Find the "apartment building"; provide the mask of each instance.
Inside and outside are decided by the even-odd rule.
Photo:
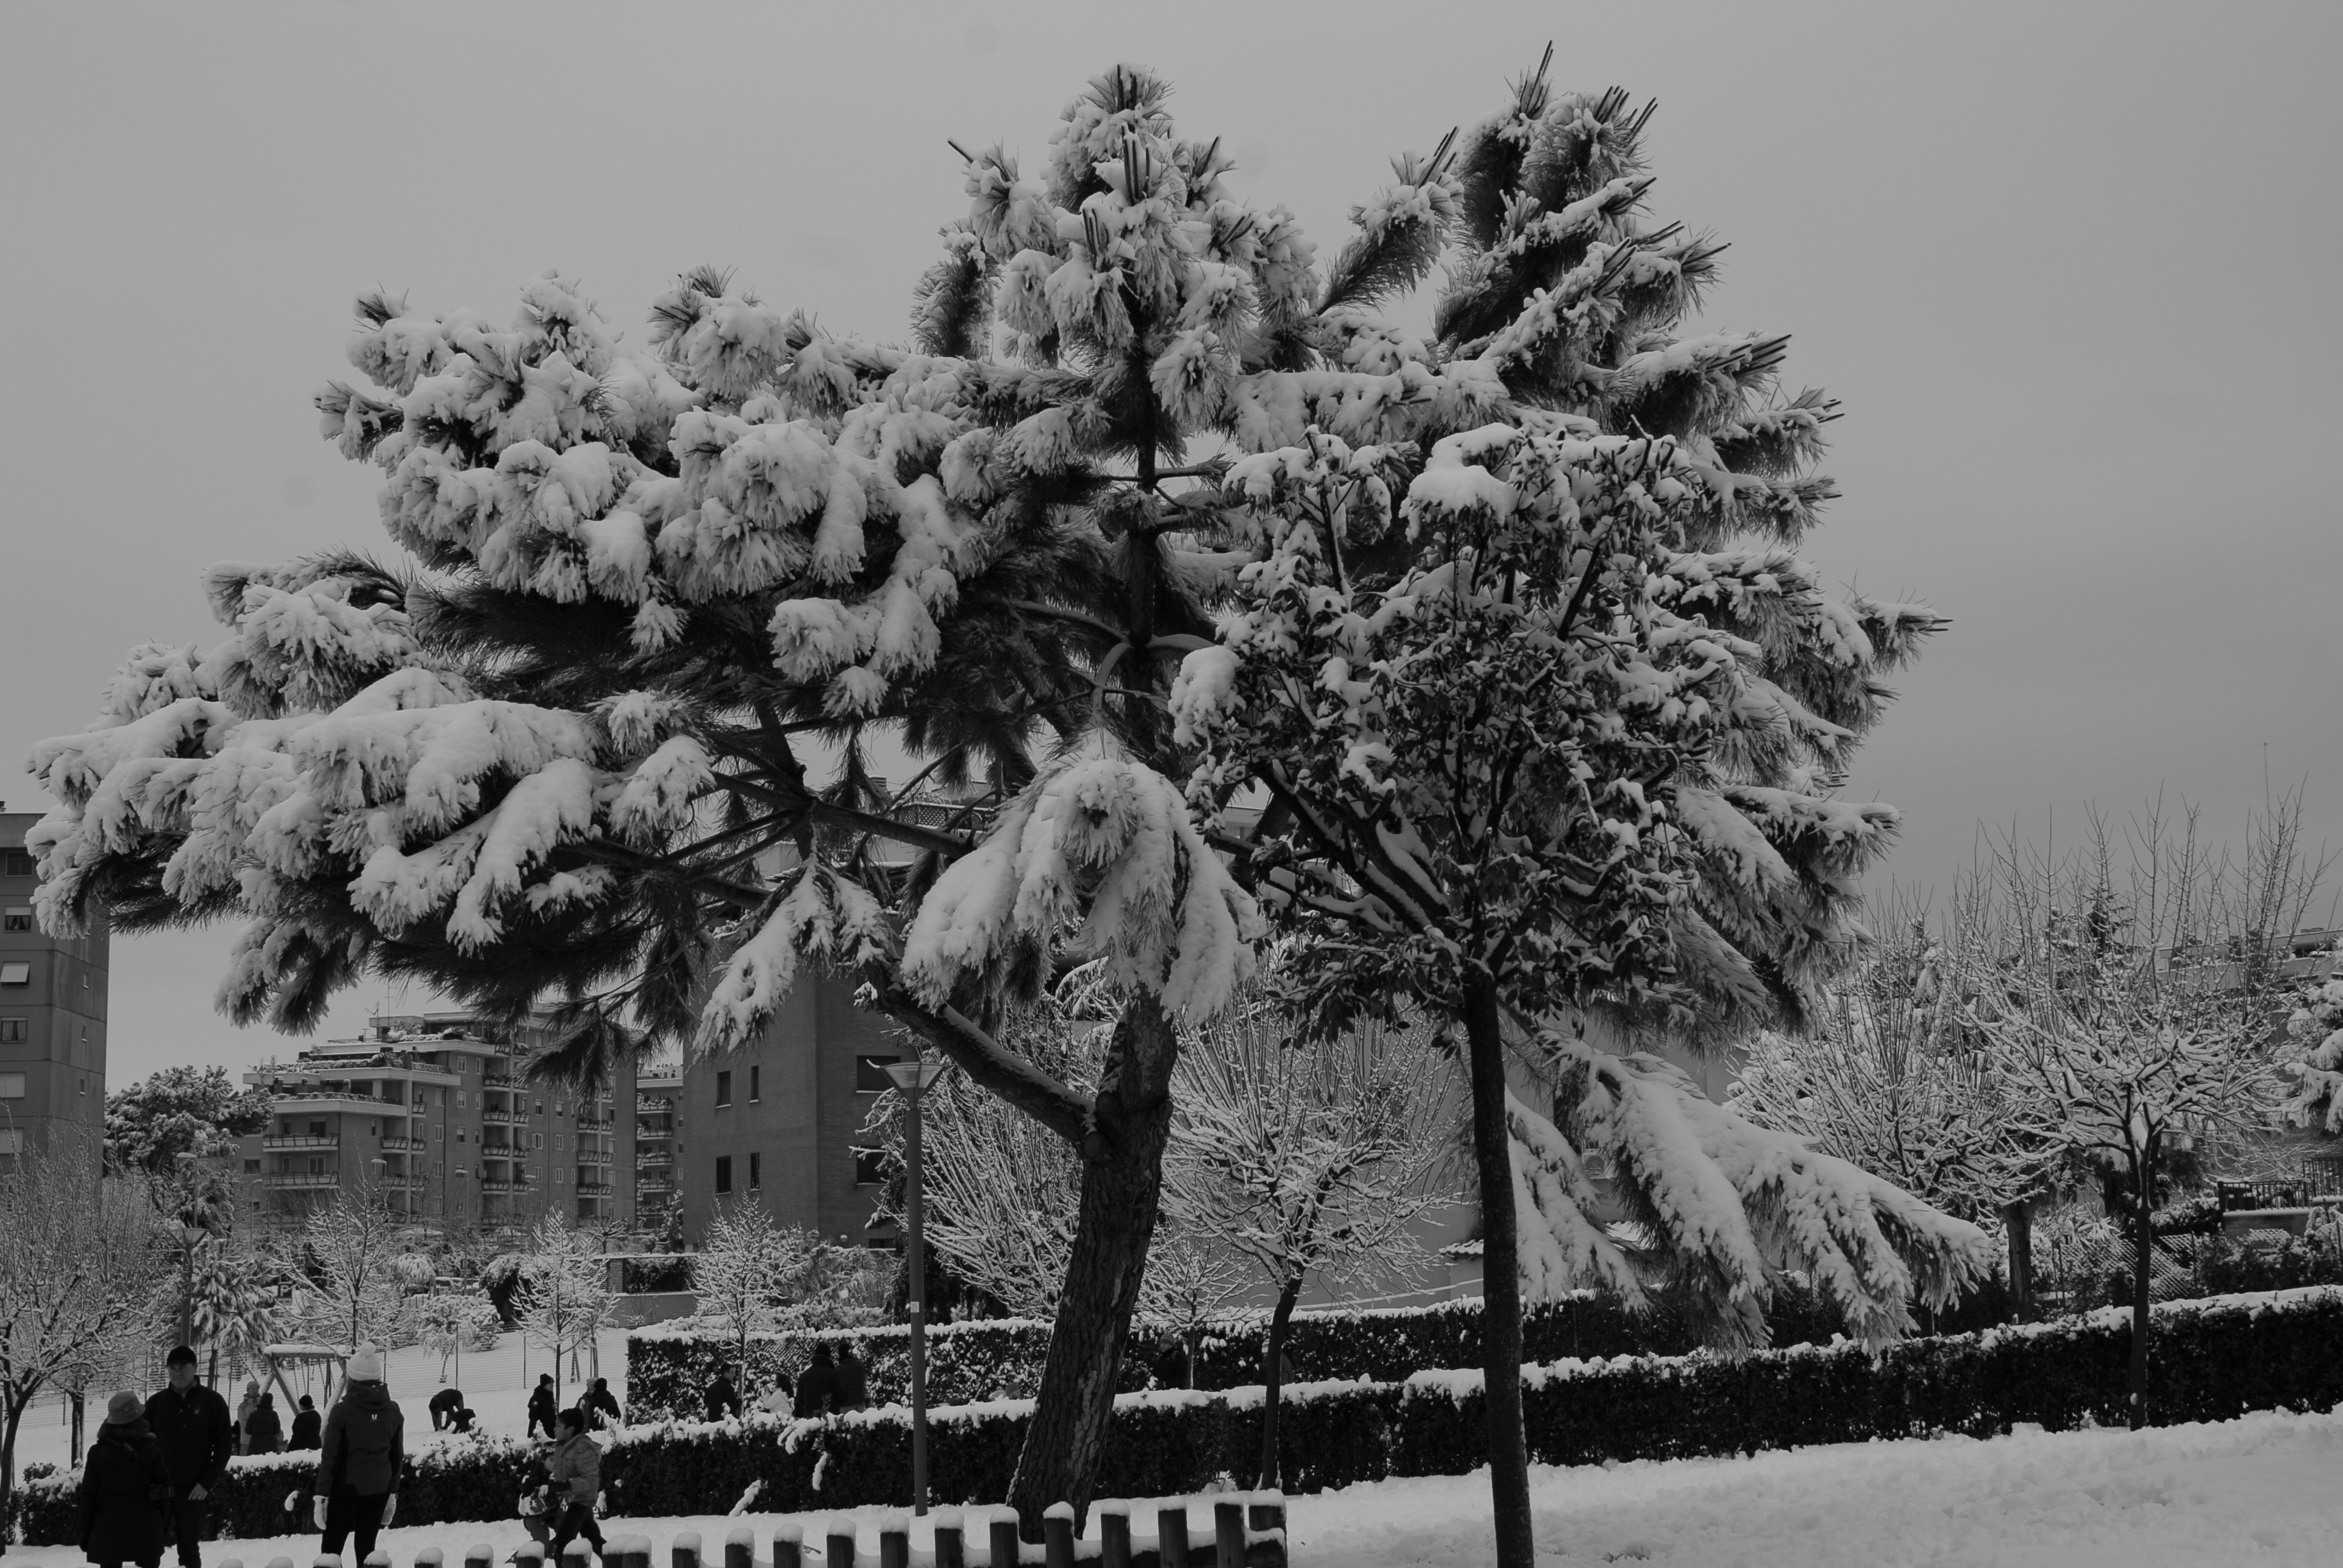
[[[667,1235],[671,1215],[679,1212],[676,1164],[681,1143],[679,1108],[684,1080],[679,1064],[670,1063],[648,1066],[638,1075],[635,1097],[635,1154],[632,1171],[638,1229],[655,1241]]]
[[[894,1229],[871,1222],[880,1179],[880,1159],[862,1146],[861,1129],[879,1093],[890,1086],[883,1065],[911,1054],[898,1030],[882,1016],[853,1006],[854,981],[830,975],[803,974],[759,1040],[729,1055],[698,1058],[684,1068],[676,1099],[689,1139],[677,1139],[673,1166],[686,1242],[698,1246],[719,1209],[739,1203],[759,1203],[781,1225],[809,1229],[849,1245],[893,1245]]]
[[[32,900],[37,883],[35,861],[25,847],[26,832],[40,820],[38,813],[0,813],[0,1171],[7,1170],[22,1151],[51,1148],[65,1135],[95,1142],[104,1132],[109,940],[102,922],[82,938],[56,941],[38,930]]]
[[[263,1217],[291,1218],[345,1195],[375,1194],[393,1208],[451,1231],[521,1229],[556,1210],[580,1224],[631,1232],[635,1226],[635,1120],[614,1113],[637,1097],[632,1062],[618,1063],[611,1082],[588,1095],[526,1081],[525,1065],[537,1039],[504,1031],[464,1011],[376,1016],[361,1038],[309,1045],[290,1060],[261,1063],[244,1081],[270,1093],[270,1124],[242,1141],[244,1201]]]

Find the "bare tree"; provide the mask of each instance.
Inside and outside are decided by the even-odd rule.
[[[720,1329],[733,1342],[734,1383],[745,1390],[747,1382],[747,1343],[755,1332],[773,1326],[779,1311],[800,1292],[820,1243],[819,1237],[802,1230],[779,1227],[760,1206],[739,1203],[719,1212],[710,1224],[701,1250],[691,1258],[691,1272],[700,1316]]]
[[[1388,1030],[1367,1023],[1336,1041],[1291,1041],[1276,1011],[1258,1004],[1228,1023],[1209,1028],[1180,1059],[1172,1146],[1166,1159],[1166,1211],[1249,1263],[1274,1294],[1261,1363],[1265,1403],[1259,1485],[1276,1485],[1279,1478],[1279,1403],[1288,1327],[1304,1284],[1418,1275],[1428,1260],[1411,1227],[1426,1210],[1458,1200],[1455,1183],[1437,1181],[1444,1167],[1453,1174],[1455,1101],[1425,1030]]]
[[[0,1177],[0,1517],[5,1517],[15,1474],[15,1444],[24,1413],[51,1382],[77,1392],[102,1367],[124,1357],[130,1343],[151,1337],[168,1308],[167,1287],[157,1290],[168,1266],[165,1240],[144,1197],[126,1182],[101,1180],[99,1151],[66,1141],[20,1154],[14,1171]]]
[[[573,1228],[558,1211],[548,1213],[534,1230],[520,1265],[527,1297],[519,1316],[527,1342],[551,1354],[557,1384],[557,1401],[561,1397],[564,1360],[583,1350],[592,1352],[600,1329],[607,1323],[616,1298],[607,1283],[607,1266],[596,1238]]]

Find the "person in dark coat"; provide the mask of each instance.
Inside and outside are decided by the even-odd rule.
[[[450,1418],[450,1431],[459,1435],[474,1434],[476,1428],[477,1412],[467,1405],[455,1411]]]
[[[866,1369],[849,1344],[840,1346],[836,1363],[838,1385],[833,1402],[836,1409],[841,1411],[859,1410],[869,1406],[870,1399]]]
[[[797,1381],[793,1413],[797,1418],[805,1419],[828,1414],[834,1406],[839,1385],[839,1376],[828,1342],[818,1342],[813,1350],[809,1364]]]
[[[452,1426],[454,1414],[464,1407],[464,1397],[460,1390],[447,1386],[433,1395],[427,1406],[435,1432]]]
[[[402,1412],[387,1393],[380,1352],[361,1344],[347,1363],[346,1390],[327,1418],[315,1483],[314,1517],[321,1533],[320,1554],[338,1558],[346,1540],[353,1535],[359,1563],[374,1553],[377,1533],[393,1522],[397,1487],[405,1466]]]
[[[579,1402],[579,1409],[588,1415],[589,1427],[596,1429],[624,1424],[621,1406],[608,1389],[607,1379],[597,1377]]]
[[[538,1383],[530,1394],[528,1403],[528,1422],[525,1437],[536,1437],[540,1425],[547,1439],[555,1438],[558,1402],[551,1374],[541,1374]]]
[[[738,1416],[743,1412],[741,1396],[729,1378],[720,1370],[704,1391],[706,1419],[712,1422]]]
[[[299,1398],[299,1407],[294,1417],[288,1448],[292,1452],[318,1450],[321,1444],[322,1417],[317,1410],[311,1396],[305,1394]]]
[[[265,1392],[260,1394],[257,1404],[246,1422],[246,1452],[255,1454],[266,1454],[277,1452],[283,1445],[283,1425],[280,1414],[274,1406],[273,1392]]]
[[[131,1563],[141,1568],[158,1568],[166,1542],[165,1515],[171,1495],[169,1474],[160,1450],[144,1420],[144,1404],[136,1393],[123,1391],[110,1398],[104,1423],[88,1451],[80,1492],[80,1543],[86,1556],[102,1568],[120,1568]]]
[[[236,1448],[236,1437],[228,1405],[219,1394],[196,1382],[196,1354],[190,1346],[177,1345],[166,1357],[170,1383],[147,1400],[144,1414],[169,1476],[171,1535],[176,1539],[177,1562],[185,1568],[200,1568],[199,1543],[204,1533],[209,1493],[220,1484]]]

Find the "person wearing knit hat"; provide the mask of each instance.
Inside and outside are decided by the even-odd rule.
[[[175,1347],[166,1358],[170,1382],[146,1401],[145,1418],[169,1475],[171,1531],[180,1568],[201,1568],[199,1546],[205,1533],[210,1496],[222,1483],[236,1446],[235,1427],[226,1401],[197,1380],[196,1352],[185,1344]]]
[[[105,1421],[87,1453],[79,1492],[81,1546],[91,1561],[107,1568],[136,1563],[139,1568],[158,1568],[165,1543],[164,1514],[170,1494],[169,1474],[162,1454],[145,1421],[145,1403],[136,1393],[126,1391],[114,1394],[107,1402]]]
[[[374,1552],[378,1531],[390,1525],[395,1515],[397,1488],[404,1471],[403,1414],[385,1387],[383,1358],[377,1347],[361,1342],[347,1362],[345,1390],[326,1420],[314,1489],[313,1516],[321,1533],[320,1553],[337,1558],[352,1535],[360,1563]]]

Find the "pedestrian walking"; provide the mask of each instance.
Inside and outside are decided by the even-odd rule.
[[[556,1499],[563,1507],[547,1550],[547,1560],[559,1563],[568,1543],[582,1536],[599,1557],[606,1548],[594,1512],[598,1494],[601,1452],[587,1431],[583,1413],[577,1409],[562,1410],[558,1417],[560,1438],[550,1457],[549,1471]]]
[[[541,1374],[536,1389],[532,1391],[528,1402],[528,1423],[524,1436],[535,1438],[540,1426],[548,1441],[557,1437],[556,1422],[558,1401],[551,1374]]]
[[[839,1376],[827,1342],[816,1343],[809,1363],[796,1383],[793,1414],[801,1419],[828,1414],[833,1406],[838,1391]]]
[[[322,1418],[316,1409],[313,1398],[305,1392],[299,1399],[291,1431],[288,1452],[318,1451],[321,1442]]]
[[[443,1430],[453,1424],[453,1416],[464,1407],[464,1397],[460,1390],[445,1386],[430,1399],[427,1407],[431,1419],[434,1431]]]
[[[248,1379],[246,1388],[236,1408],[234,1421],[238,1441],[238,1453],[248,1453],[254,1452],[249,1445],[248,1422],[253,1412],[258,1407],[261,1392],[256,1381]]]
[[[580,1401],[580,1408],[588,1413],[589,1429],[597,1430],[623,1425],[623,1415],[620,1404],[609,1390],[607,1378],[597,1377]]]
[[[146,1422],[144,1403],[134,1392],[113,1394],[96,1442],[88,1448],[80,1491],[80,1545],[88,1558],[102,1568],[158,1568],[166,1541],[166,1512],[172,1499],[169,1473],[158,1446]]]
[[[199,1544],[205,1530],[208,1499],[223,1480],[236,1446],[235,1426],[226,1400],[196,1381],[196,1352],[183,1343],[173,1348],[166,1358],[169,1384],[147,1399],[144,1414],[168,1475],[170,1533],[176,1543],[176,1561],[186,1568],[201,1568]]]
[[[404,1470],[403,1414],[384,1386],[382,1355],[372,1345],[361,1344],[348,1360],[346,1390],[327,1418],[314,1487],[313,1516],[321,1533],[320,1554],[338,1558],[346,1541],[354,1535],[357,1560],[362,1563],[374,1551],[378,1531],[390,1525],[395,1515],[397,1490]]]
[[[262,1392],[256,1407],[246,1422],[246,1452],[252,1454],[267,1454],[278,1452],[283,1442],[283,1425],[281,1416],[274,1405],[272,1392]]]
[[[838,1387],[833,1402],[836,1409],[841,1411],[859,1410],[869,1406],[870,1397],[865,1366],[855,1354],[850,1344],[842,1344],[838,1354],[836,1369]]]
[[[739,1415],[742,1411],[742,1397],[729,1378],[720,1370],[704,1391],[706,1419],[711,1422]]]

